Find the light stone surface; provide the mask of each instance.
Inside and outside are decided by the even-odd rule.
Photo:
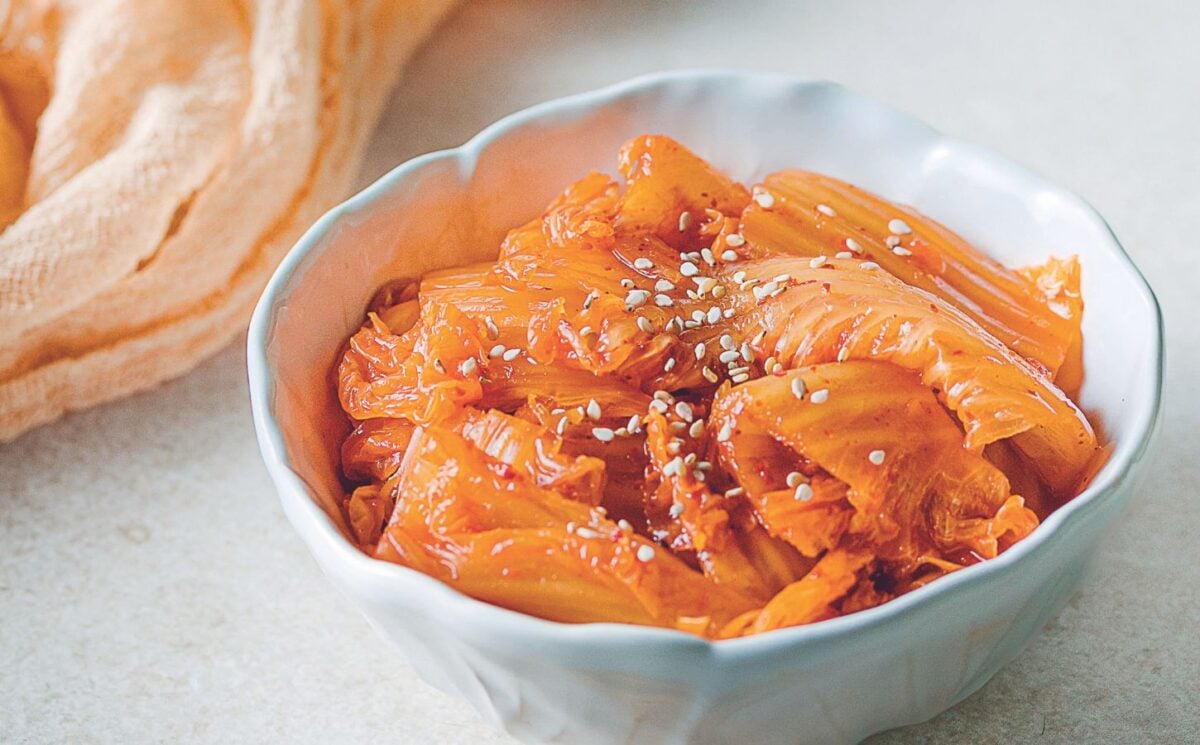
[[[494,119],[529,104],[647,72],[682,67],[731,66],[837,80],[925,119],[944,131],[996,149],[1082,194],[1106,216],[1157,292],[1167,317],[1167,408],[1154,473],[1104,545],[1091,575],[1064,611],[1032,645],[978,694],[929,723],[875,737],[871,743],[1188,742],[1200,741],[1200,562],[1196,557],[1200,438],[1200,333],[1200,4],[1177,2],[758,2],[526,2],[472,2],[449,21],[409,68],[370,150],[363,183],[421,151],[457,145]],[[461,703],[425,686],[321,576],[283,516],[256,451],[248,409],[241,345],[231,347],[186,378],[129,400],[73,416],[0,449],[0,742],[249,742],[508,743]]]

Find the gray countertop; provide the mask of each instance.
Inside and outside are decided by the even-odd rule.
[[[1023,654],[975,696],[931,722],[879,736],[872,743],[1045,742],[1193,742],[1200,738],[1200,565],[1195,551],[1200,483],[1200,342],[1200,4],[1176,2],[779,2],[474,2],[449,19],[407,71],[370,148],[363,183],[417,153],[458,144],[501,115],[541,100],[664,68],[730,66],[832,79],[919,116],[951,134],[991,147],[1081,193],[1106,216],[1157,292],[1167,317],[1168,366],[1165,421],[1151,475],[1100,550],[1090,575],[1065,609]],[[427,687],[320,575],[279,508],[253,442],[241,345],[231,347],[181,380],[123,402],[69,417],[0,448],[0,742],[250,742],[508,743],[462,703]]]

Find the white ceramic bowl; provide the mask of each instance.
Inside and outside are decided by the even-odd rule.
[[[495,123],[463,146],[410,160],[318,221],[286,257],[260,300],[249,331],[249,375],[258,442],[287,514],[326,574],[432,685],[464,697],[488,719],[525,741],[585,743],[825,743],[857,741],[875,732],[932,717],[975,691],[1016,654],[1067,598],[1098,539],[1129,498],[1152,437],[1160,406],[1162,342],[1160,314],[1153,294],[1100,217],[1080,199],[988,151],[944,137],[918,121],[828,83],[730,72],[687,72],[652,76],[533,107]],[[492,607],[407,568],[369,559],[348,541],[339,527],[336,453],[321,432],[338,413],[328,374],[343,341],[359,325],[372,291],[389,279],[415,276],[439,266],[440,246],[470,245],[478,259],[493,258],[504,232],[536,215],[555,193],[592,168],[614,173],[617,147],[630,136],[649,132],[669,133],[742,182],[786,166],[826,172],[922,210],[1011,266],[1037,262],[1052,254],[1079,253],[1083,264],[1087,377],[1081,402],[1116,444],[1111,459],[1087,491],[1048,518],[1033,534],[997,559],[964,569],[880,607],[816,624],[716,644],[673,631],[613,624],[560,624]]]

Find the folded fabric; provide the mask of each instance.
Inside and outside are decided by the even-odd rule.
[[[404,62],[454,0],[22,0],[0,4],[0,442],[62,414],[129,394],[184,372],[224,345],[243,327],[259,291],[282,254],[308,225],[343,195],[355,174],[367,137]]]

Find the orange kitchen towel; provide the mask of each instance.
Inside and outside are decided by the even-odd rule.
[[[401,66],[454,0],[0,0],[0,442],[73,410],[112,400],[184,372],[227,343],[242,328],[270,271],[306,226],[344,195],[355,173],[368,135]]]

